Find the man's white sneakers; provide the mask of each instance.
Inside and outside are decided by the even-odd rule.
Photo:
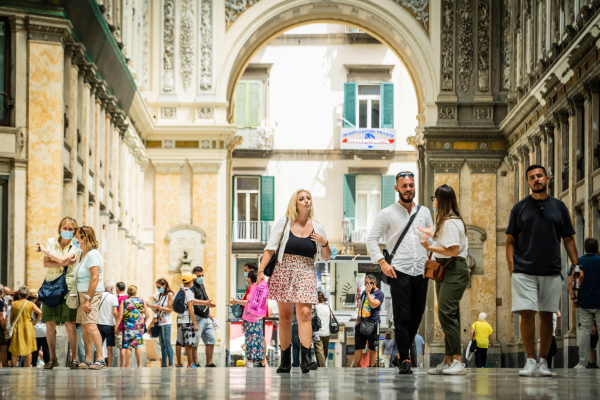
[[[586,369],[586,367],[581,364],[578,363],[574,368],[574,369],[578,370],[582,369]]]
[[[538,371],[538,367],[537,363],[535,359],[528,358],[525,366],[524,369],[519,372],[519,376],[524,376],[529,377],[536,376]]]
[[[554,375],[549,369],[548,365],[546,360],[541,358],[539,364],[537,363],[535,359],[528,358],[524,369],[519,372],[520,376],[530,377],[537,376],[546,377],[550,377]]]
[[[457,360],[454,360],[450,367],[443,370],[442,373],[445,375],[465,375],[468,373],[467,372],[462,363]]]
[[[428,370],[428,374],[435,375],[440,375],[444,372],[443,371],[450,368],[450,365],[446,364],[443,360],[441,363],[437,365],[434,369],[430,369]]]
[[[542,358],[540,358],[540,363],[539,361],[538,367],[539,375],[543,377],[549,377],[553,376],[553,373],[549,370],[548,365],[546,360]]]

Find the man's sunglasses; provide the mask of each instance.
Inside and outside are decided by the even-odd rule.
[[[398,180],[400,178],[406,178],[404,177],[414,178],[414,174],[411,172],[405,171],[407,172],[401,172],[396,175],[396,180]]]
[[[539,215],[543,217],[544,215],[544,211],[543,204],[540,202],[535,202],[537,209]]]

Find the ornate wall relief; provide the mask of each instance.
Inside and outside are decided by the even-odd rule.
[[[441,107],[439,111],[439,119],[444,120],[455,120],[456,118],[456,109],[452,107]]]
[[[455,5],[453,0],[443,0],[442,6],[441,53],[441,71],[442,75],[441,90],[444,91],[454,91],[454,47]]]
[[[492,115],[492,111],[491,108],[484,107],[486,108],[477,108],[476,111],[476,119],[481,120],[487,120],[491,119]]]
[[[200,21],[200,34],[199,39],[200,43],[199,80],[199,90],[203,91],[212,90],[212,75],[213,53],[213,26],[212,22],[213,18],[213,0],[201,0],[200,13],[199,11]]]
[[[477,39],[478,81],[478,90],[482,92],[486,92],[490,90],[489,82],[490,78],[489,72],[490,66],[489,62],[490,60],[490,4],[489,0],[479,0],[477,10],[478,25],[477,26]]]
[[[197,118],[200,119],[214,119],[214,108],[212,107],[198,107],[197,110]]]
[[[160,108],[160,113],[161,119],[176,119],[177,117],[177,108],[173,107],[164,107]]]
[[[503,31],[502,36],[502,77],[503,79],[502,88],[509,91],[511,87],[511,54],[512,50],[511,31],[511,25],[512,9],[511,0],[503,0],[503,10],[502,27]]]
[[[150,22],[148,19],[148,15],[149,7],[148,0],[142,0],[142,24],[141,28],[142,30],[141,34],[142,40],[142,73],[141,80],[143,89],[149,89],[148,81],[149,79],[148,74],[149,76],[149,27]]]
[[[227,30],[231,25],[232,23],[236,21],[239,15],[240,15],[250,7],[258,2],[260,0],[225,0],[225,17]]]
[[[470,0],[462,0],[461,4],[459,24],[459,49],[458,62],[460,85],[462,91],[464,92],[468,91],[471,83],[473,67],[473,50],[472,27],[472,9]]]
[[[180,28],[180,40],[181,74],[183,86],[186,91],[190,87],[192,78],[194,63],[193,13],[193,7],[192,0],[183,0],[181,21]]]
[[[174,69],[175,45],[174,31],[175,25],[175,0],[163,0],[163,63],[162,90],[165,92],[172,92],[175,88],[175,73]]]
[[[425,30],[429,32],[429,0],[395,0],[398,4],[411,11],[416,20],[421,22],[423,25]]]

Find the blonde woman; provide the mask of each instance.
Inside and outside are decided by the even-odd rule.
[[[46,270],[45,280],[50,282],[60,277],[66,267],[66,279],[68,291],[73,287],[75,278],[74,268],[81,257],[81,250],[75,246],[74,234],[78,227],[76,220],[70,217],[64,217],[58,225],[58,236],[49,238],[46,243],[37,243],[38,249],[44,254],[43,265]],[[47,330],[46,336],[48,345],[50,360],[45,364],[44,369],[52,369],[59,366],[56,351],[56,325],[65,325],[68,339],[72,352],[75,357],[71,362],[71,368],[76,368],[79,364],[76,358],[78,346],[78,339],[76,325],[77,310],[72,310],[65,303],[55,306],[44,305],[42,309],[41,322],[46,324]]]
[[[312,196],[308,190],[301,189],[292,194],[285,217],[280,218],[273,227],[259,267],[257,285],[265,279],[264,269],[272,257],[277,257],[277,264],[269,282],[269,298],[278,301],[280,325],[279,331],[282,353],[282,358],[278,373],[289,373],[291,369],[291,353],[292,323],[294,316],[294,304],[296,308],[296,314],[301,347],[301,366],[303,374],[318,368],[317,363],[311,361],[312,328],[311,323],[311,306],[318,303],[315,262],[328,261],[331,252],[324,227],[314,220],[314,214]],[[278,255],[276,252],[281,238],[281,244]]]
[[[85,352],[85,359],[79,364],[78,368],[83,369],[105,369],[106,365],[103,358],[96,359],[96,362],[92,363],[94,345],[98,350],[103,348],[101,335],[97,327],[98,313],[103,291],[104,291],[103,280],[103,260],[101,254],[97,249],[99,245],[92,227],[86,226],[77,228],[76,237],[79,242],[82,253],[80,262],[75,270],[77,290],[79,295],[80,304],[77,310],[77,323],[81,324],[84,342]]]

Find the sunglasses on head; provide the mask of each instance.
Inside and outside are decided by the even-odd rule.
[[[401,172],[396,175],[396,180],[400,179],[398,178],[403,178],[407,177],[414,178],[414,174],[411,172],[405,171],[407,172]]]

